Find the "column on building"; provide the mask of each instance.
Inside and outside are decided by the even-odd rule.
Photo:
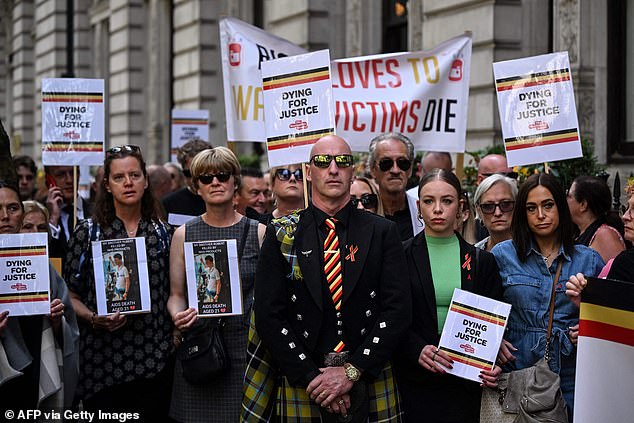
[[[35,60],[34,47],[35,7],[33,2],[13,2],[13,10],[10,16],[12,20],[12,32],[10,36],[10,53],[3,60],[8,60],[6,69],[10,72],[9,84],[6,88],[8,92],[7,101],[7,107],[10,111],[11,121],[7,128],[12,138],[14,151],[19,151],[37,158],[40,154],[39,143],[40,138],[35,129],[37,122],[36,115],[39,109],[35,95]]]
[[[110,145],[133,144],[141,146],[144,151],[148,151],[147,140],[145,134],[146,105],[144,92],[146,73],[146,19],[145,2],[141,0],[112,0],[109,4],[110,9],[109,30],[109,127]]]

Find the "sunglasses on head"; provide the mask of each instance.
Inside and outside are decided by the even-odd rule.
[[[384,158],[378,161],[378,165],[379,169],[384,172],[389,171],[393,166],[395,161],[390,158]],[[398,168],[403,171],[408,171],[411,166],[411,160],[404,158],[398,158],[396,161]]]
[[[289,170],[291,169],[277,169],[275,174],[277,178],[281,181],[289,181],[292,175],[293,176],[294,176],[297,181],[302,181],[303,179],[303,174],[301,169],[297,169],[294,171]]]
[[[491,203],[483,203],[479,205],[481,211],[485,214],[493,214],[498,206],[502,212],[505,213],[513,211],[514,207],[515,201],[506,200],[501,202]]]
[[[333,155],[322,154],[318,154],[313,156],[310,160],[316,167],[321,168],[328,168],[333,159],[334,160],[338,168],[345,168],[353,166],[353,156],[349,154]]]
[[[136,145],[122,145],[120,146],[116,146],[109,149],[106,153],[108,155],[113,155],[125,153],[140,153],[141,151],[140,147]]]
[[[518,173],[513,171],[511,172],[503,172],[485,173],[481,174],[486,177],[488,177],[496,174],[508,177],[512,179],[517,179],[518,177]]]
[[[366,194],[362,194],[360,198],[354,197],[356,196],[351,196],[350,201],[353,207],[357,207],[360,202],[365,209],[376,209],[378,205],[378,198],[376,194],[368,193],[364,193]]]
[[[205,185],[208,185],[212,183],[214,178],[215,178],[221,183],[227,182],[231,176],[231,174],[227,172],[221,172],[217,174],[204,174],[197,177],[197,180],[201,183]]]

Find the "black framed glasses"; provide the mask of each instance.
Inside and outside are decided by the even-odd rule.
[[[485,214],[493,214],[498,206],[501,212],[505,213],[510,212],[514,210],[515,201],[506,200],[501,202],[489,203],[483,203],[479,205],[481,211]]]
[[[141,153],[141,150],[139,146],[135,145],[119,145],[121,146],[116,146],[111,148],[107,150],[106,154],[109,155],[113,155],[127,153]]]
[[[289,170],[291,169],[277,169],[275,174],[277,178],[281,181],[289,181],[292,175],[293,176],[294,176],[297,181],[303,181],[303,173],[301,169],[297,169],[294,171]]]
[[[212,183],[214,178],[215,178],[221,183],[227,182],[231,176],[231,174],[227,172],[221,172],[217,174],[204,174],[197,177],[198,181],[205,185],[208,185]]]
[[[376,209],[378,206],[378,195],[371,193],[365,193],[364,195],[363,193],[359,199],[355,196],[351,196],[350,201],[353,207],[357,207],[360,202],[365,209]]]
[[[486,177],[487,177],[498,174],[499,175],[505,176],[515,180],[518,178],[518,173],[513,171],[509,172],[503,172],[485,173],[481,174]]]
[[[353,166],[353,156],[349,154],[332,155],[322,154],[317,154],[312,157],[310,161],[318,168],[328,168],[332,160],[334,160],[338,168],[345,168]]]
[[[378,166],[381,171],[385,172],[390,170],[393,166],[395,161],[393,159],[385,157],[378,161]],[[401,170],[406,172],[410,169],[412,164],[410,160],[406,158],[397,158],[396,161],[397,167]]]

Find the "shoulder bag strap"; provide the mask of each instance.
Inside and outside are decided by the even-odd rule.
[[[242,257],[246,243],[247,238],[251,224],[251,220],[247,219],[245,227],[241,237],[240,243],[238,246],[239,250],[239,254],[238,256],[239,260]]]
[[[546,345],[544,358],[548,361],[549,359],[549,351],[551,334],[553,322],[554,312],[555,296],[556,286],[558,282],[561,273],[563,262],[559,257],[555,276],[553,280],[550,302],[549,311],[549,316],[547,332],[546,339]]]

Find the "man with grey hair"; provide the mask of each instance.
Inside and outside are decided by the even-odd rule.
[[[370,171],[378,185],[386,218],[393,221],[397,224],[399,235],[402,241],[409,239],[423,230],[423,224],[418,218],[416,199],[406,194],[407,182],[412,172],[412,165],[414,158],[414,146],[410,139],[402,134],[394,132],[380,134],[370,142],[368,163]]]
[[[194,157],[200,152],[214,147],[209,143],[196,138],[187,142],[178,149],[177,159],[182,168],[183,173],[186,179],[186,186],[177,191],[170,194],[162,199],[162,204],[167,215],[169,223],[176,226],[180,226],[193,217],[201,215],[205,212],[205,204],[201,197],[197,194],[197,191],[193,184],[190,165]]]
[[[155,198],[160,201],[164,197],[171,192],[171,184],[172,180],[170,172],[166,168],[161,165],[152,164],[147,167],[147,171],[149,179],[149,185]]]

